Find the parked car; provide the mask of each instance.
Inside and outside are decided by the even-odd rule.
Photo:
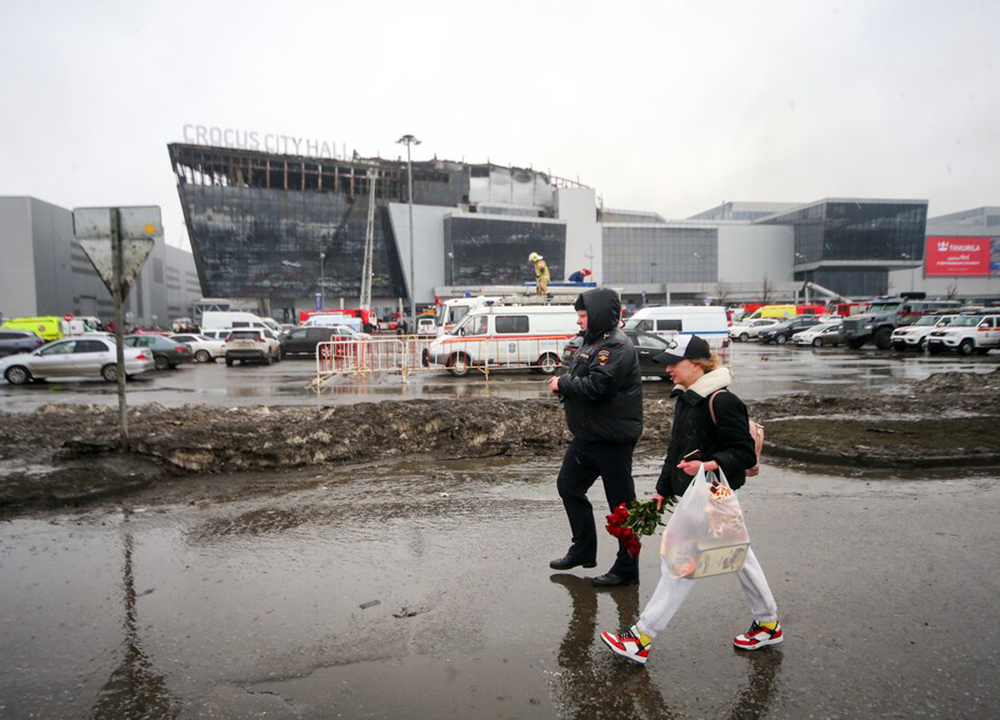
[[[761,318],[752,320],[745,324],[738,324],[734,325],[729,328],[729,337],[734,340],[738,340],[745,343],[751,339],[758,339],[761,332],[773,327],[782,321],[775,318]]]
[[[311,357],[315,356],[317,345],[322,342],[328,342],[332,340],[369,340],[371,335],[356,331],[352,327],[344,326],[328,327],[321,326],[317,327],[303,327],[297,328],[280,338],[281,352],[282,359],[291,355],[307,355]]]
[[[316,348],[319,343],[329,341],[334,337],[339,337],[338,329],[327,327],[300,327],[291,330],[280,339],[280,347],[282,359],[292,355],[302,355],[315,356]]]
[[[145,334],[147,335],[130,335],[123,338],[124,345],[128,347],[144,348],[152,352],[155,368],[159,370],[175,369],[180,364],[193,361],[193,354],[190,348],[183,344],[159,335]]]
[[[281,346],[275,335],[268,329],[258,328],[233,330],[225,342],[225,359],[226,365],[231,367],[237,359],[242,364],[253,361],[269,365],[281,359]]]
[[[655,334],[625,330],[625,334],[636,347],[639,357],[641,373],[643,377],[657,377],[666,380],[670,379],[665,366],[652,362],[654,358],[668,349],[668,341]]]
[[[792,337],[792,342],[798,345],[810,345],[817,348],[832,345],[840,345],[843,341],[842,330],[843,324],[841,319],[824,321],[812,327],[796,333]]]
[[[667,341],[659,336],[649,333],[626,330],[625,334],[636,347],[639,357],[641,373],[643,377],[655,377],[667,380],[671,379],[664,366],[653,362],[653,358],[665,351],[668,347]],[[577,335],[564,344],[562,355],[562,364],[568,367],[584,342],[582,335]]]
[[[954,314],[946,315],[924,315],[911,325],[907,325],[896,328],[892,333],[891,338],[893,347],[897,350],[904,351],[911,349],[916,350],[926,350],[928,343],[928,337],[931,331],[948,325],[958,315]]]
[[[961,305],[957,300],[927,300],[924,292],[902,293],[899,297],[890,297],[876,298],[871,305],[864,313],[845,319],[844,332],[845,342],[853,349],[858,349],[870,340],[874,340],[876,347],[881,350],[886,350],[892,347],[892,333],[896,328],[915,323],[918,318],[926,314],[957,311]]]
[[[109,382],[117,381],[117,354],[115,341],[103,338],[88,337],[63,340],[50,343],[29,353],[11,355],[0,360],[0,373],[11,385],[20,385],[30,381],[72,377],[100,377]],[[154,368],[153,358],[147,349],[135,348],[124,348],[126,378]]]
[[[793,337],[796,333],[804,331],[819,324],[821,320],[815,316],[809,315],[801,315],[779,323],[766,330],[761,332],[759,336],[762,342],[766,344],[773,342],[780,345],[785,343]]]
[[[30,352],[36,349],[46,342],[34,332],[29,330],[4,329],[0,331],[0,357],[8,355]]]
[[[224,340],[210,338],[199,334],[176,334],[170,336],[170,339],[188,346],[193,354],[194,360],[200,363],[214,362],[219,358],[224,358],[225,353],[224,348]]]
[[[955,318],[945,327],[933,329],[928,336],[928,350],[932,355],[947,350],[957,350],[959,354],[967,356],[973,353],[986,354],[992,349],[1000,348],[1000,314],[993,314],[977,315],[961,315]]]
[[[434,318],[429,317],[418,318],[416,329],[416,334],[419,336],[433,336],[437,335],[437,327]]]
[[[232,331],[232,329],[223,329],[219,330],[205,330],[198,334],[204,337],[210,340],[218,340],[224,342]]]

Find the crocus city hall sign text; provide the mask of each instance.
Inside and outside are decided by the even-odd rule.
[[[183,129],[184,143],[284,154],[334,159],[345,158],[347,151],[343,144],[338,155],[336,141],[331,141],[297,137],[285,135],[190,124],[184,124]]]

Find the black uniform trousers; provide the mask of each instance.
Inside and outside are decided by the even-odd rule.
[[[568,517],[572,534],[572,544],[568,554],[584,562],[596,561],[597,535],[592,506],[586,494],[598,477],[602,479],[610,511],[622,503],[629,503],[636,497],[632,475],[632,462],[635,442],[584,441],[574,438],[565,455],[557,480],[557,488]],[[617,557],[611,571],[625,577],[638,577],[638,567],[637,558],[630,555],[620,541]]]

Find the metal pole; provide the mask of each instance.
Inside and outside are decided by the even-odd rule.
[[[119,408],[119,426],[121,451],[128,451],[130,445],[126,393],[126,377],[124,357],[123,332],[123,294],[122,289],[123,251],[120,233],[120,224],[119,209],[111,209],[111,226],[113,265],[113,295],[115,311],[115,325],[117,376]]]
[[[415,329],[416,323],[415,282],[415,273],[414,269],[415,265],[414,240],[413,225],[413,188],[411,154],[411,141],[407,141],[408,187],[409,222],[410,276],[411,314]]]
[[[325,301],[324,288],[325,284],[324,265],[325,253],[321,249],[320,254],[321,281],[320,283],[320,310],[324,309],[325,305]]]

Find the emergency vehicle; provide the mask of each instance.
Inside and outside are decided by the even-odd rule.
[[[338,315],[356,318],[360,321],[361,328],[366,332],[373,332],[378,330],[379,322],[375,310],[353,308],[344,309],[322,310],[318,311],[306,310],[299,312],[299,325],[305,325],[310,318],[322,315]]]
[[[510,368],[531,368],[546,374],[552,374],[558,369],[563,345],[578,333],[577,313],[572,305],[510,304],[488,302],[482,306],[472,308],[452,332],[438,336],[429,346],[423,358],[425,365],[438,365],[445,368],[454,376],[464,376],[474,367],[493,369]]]
[[[500,302],[500,298],[496,296],[486,296],[481,295],[473,297],[453,298],[444,301],[439,305],[435,316],[436,334],[440,336],[452,332],[465,318],[473,309]]]
[[[718,306],[656,306],[640,308],[625,324],[625,329],[655,334],[665,338],[675,334],[695,334],[709,342],[713,349],[717,349],[728,346],[729,324],[725,308]]]

